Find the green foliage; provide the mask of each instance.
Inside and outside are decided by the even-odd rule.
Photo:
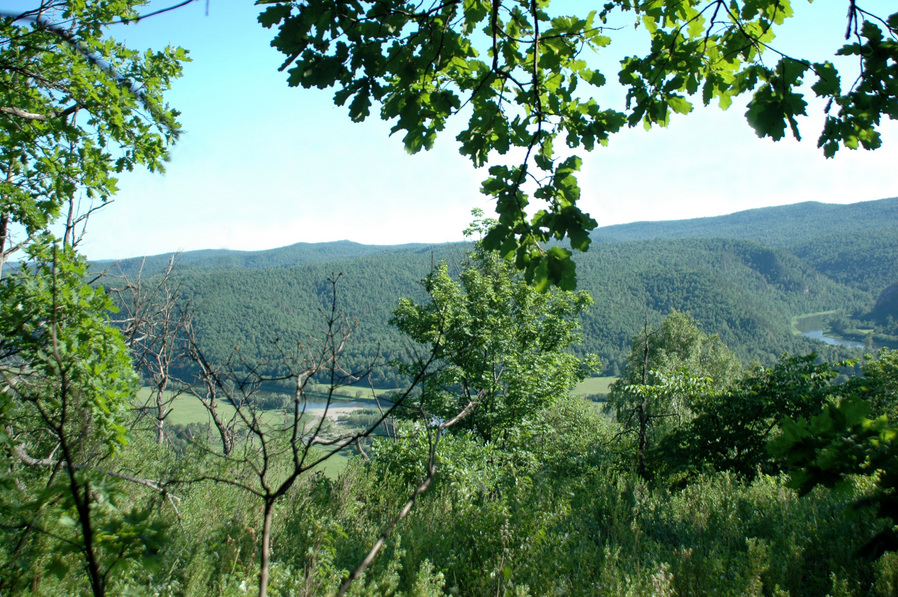
[[[0,355],[3,359],[0,368],[3,372],[5,411],[33,408],[32,416],[60,421],[57,425],[82,424],[66,420],[68,409],[88,415],[93,437],[112,448],[124,442],[125,430],[119,418],[136,388],[136,376],[132,370],[130,356],[117,331],[108,324],[107,313],[114,305],[101,289],[88,286],[84,280],[86,265],[84,260],[46,240],[28,247],[31,263],[5,279],[0,292]],[[28,419],[22,413],[8,414],[13,420]]]
[[[648,463],[648,453],[657,441],[692,418],[694,405],[698,397],[711,392],[712,383],[717,390],[727,388],[742,367],[737,358],[716,336],[708,336],[699,329],[691,315],[674,311],[656,328],[650,330],[646,324],[641,335],[634,337],[624,376],[611,386],[607,408],[614,411],[622,436],[629,434],[635,435],[637,471],[646,478],[654,473]]]
[[[568,352],[568,347],[579,339],[578,315],[592,303],[586,292],[575,293],[553,289],[540,292],[515,273],[511,265],[492,252],[478,245],[456,280],[452,279],[445,262],[438,265],[423,281],[430,301],[420,305],[408,299],[401,300],[391,321],[401,332],[427,348],[425,360],[435,359],[436,370],[424,377],[419,406],[429,415],[449,421],[472,403],[475,409],[457,424],[459,429],[473,429],[486,440],[499,438],[565,394],[588,373],[576,356]],[[415,363],[405,368],[412,376],[420,365]]]
[[[576,176],[581,158],[555,146],[591,151],[627,125],[667,126],[673,113],[688,114],[697,95],[706,106],[715,100],[725,110],[737,96],[752,94],[745,117],[760,137],[784,138],[786,126],[800,139],[797,118],[806,114],[805,79],[815,80],[811,87],[816,96],[828,100],[826,124],[817,142],[830,157],[841,147],[874,149],[881,143],[877,129],[883,116],[898,117],[896,15],[883,20],[851,5],[848,24],[858,43],[846,43],[837,53],[861,57],[863,69],[857,82],[844,91],[836,68],[828,61],[780,55],[771,67],[762,55],[774,45],[775,32],[793,13],[790,3],[779,0],[741,0],[726,4],[704,0],[639,2],[615,0],[601,8],[567,15],[549,1],[475,1],[426,5],[400,0],[381,2],[286,2],[267,0],[259,23],[278,30],[271,44],[284,54],[289,85],[307,88],[335,88],[334,103],[347,106],[352,121],[364,121],[378,105],[380,118],[394,123],[390,133],[402,133],[404,146],[411,154],[430,147],[452,119],[468,119],[456,137],[460,151],[476,167],[491,166],[481,192],[495,200],[499,224],[484,238],[485,247],[511,257],[531,281],[572,289],[576,282],[570,252],[556,247],[546,250],[540,246],[551,239],[568,239],[573,250],[586,251],[596,222],[579,208],[580,191]],[[616,77],[627,93],[622,106],[602,107],[594,98],[607,79],[595,62],[612,42],[613,31],[633,24],[646,30],[649,45],[644,54],[622,58]],[[526,210],[532,198],[546,205],[530,216]]]
[[[666,438],[659,447],[659,453],[670,468],[669,474],[682,478],[707,469],[733,472],[745,478],[753,478],[761,473],[776,474],[783,466],[783,460],[772,458],[766,449],[768,441],[780,433],[780,421],[785,418],[808,418],[819,411],[833,393],[837,369],[827,363],[818,363],[816,354],[801,357],[785,357],[773,367],[751,371],[729,387],[705,392],[691,403],[694,418]]]
[[[898,249],[898,231],[892,225],[884,228],[866,230],[861,240],[856,233],[848,231],[821,235],[816,238],[792,243],[789,249],[797,256],[823,274],[838,282],[869,293],[875,296],[898,279],[898,268],[893,257]]]
[[[285,255],[256,255],[255,266],[236,269],[218,268],[219,262],[213,259],[214,267],[188,265],[175,274],[184,303],[189,303],[196,313],[195,325],[198,341],[210,362],[221,364],[232,362],[239,363],[240,358],[257,363],[279,361],[280,350],[292,350],[298,342],[306,340],[309,330],[318,328],[318,311],[329,302],[328,287],[321,281],[340,271],[340,306],[354,325],[352,342],[347,344],[342,363],[347,370],[364,371],[375,365],[371,378],[379,387],[397,388],[403,380],[393,369],[383,365],[404,352],[401,335],[387,323],[400,297],[408,296],[421,300],[425,295],[418,283],[426,274],[434,258],[456,261],[462,258],[462,248],[455,246],[379,252],[369,256],[363,249],[357,258],[330,260],[313,258],[308,264],[281,266],[282,261],[289,261],[295,253],[288,250]]]
[[[5,15],[0,21],[0,86],[4,89],[0,119],[0,214],[10,222],[21,225],[29,235],[45,229],[60,215],[61,206],[73,200],[80,191],[91,201],[105,202],[116,190],[116,174],[143,164],[151,170],[161,170],[166,156],[166,147],[178,137],[177,112],[165,105],[162,94],[179,74],[187,53],[179,47],[141,53],[105,36],[105,25],[119,19],[133,19],[141,2],[130,0],[112,0],[101,4],[70,1],[56,2],[50,10],[27,12],[17,19]]]
[[[842,389],[842,399],[825,405],[820,413],[808,420],[784,420],[783,433],[770,444],[769,451],[785,460],[791,472],[789,485],[805,495],[818,485],[840,488],[843,494],[851,484],[851,475],[866,475],[875,489],[870,494],[851,503],[855,509],[869,507],[889,522],[859,549],[859,554],[874,560],[890,550],[898,552],[898,430],[885,413],[874,419],[868,418],[872,407],[890,412],[895,411],[896,358],[893,352],[885,351],[879,360],[866,363],[864,367],[865,378],[853,380]]]
[[[458,434],[447,438],[447,471],[418,502],[407,520],[395,530],[402,549],[399,590],[411,585],[415,570],[426,559],[441,570],[446,581],[444,591],[453,594],[499,594],[656,595],[663,585],[674,594],[693,595],[760,594],[821,595],[832,590],[834,576],[846,585],[848,595],[887,595],[895,563],[854,561],[850,543],[876,527],[870,512],[848,517],[838,497],[818,492],[800,501],[781,478],[762,476],[749,484],[730,474],[705,474],[678,491],[653,488],[632,476],[609,470],[606,447],[614,432],[610,425],[582,403],[564,400],[542,414],[543,427],[525,430],[502,448],[486,447],[472,435]],[[330,484],[316,496],[307,521],[334,515],[334,524],[347,533],[334,542],[337,553],[360,549],[376,531],[376,514],[396,489],[390,469],[405,470],[415,451],[382,451],[369,465],[358,460],[344,483]],[[854,487],[851,495],[865,496],[864,487]],[[363,499],[365,511],[349,506]]]
[[[865,362],[862,368],[863,376],[852,379],[850,388],[852,392],[861,396],[870,403],[872,415],[878,418],[884,414],[890,421],[898,421],[898,351],[883,349],[877,353],[876,358]]]
[[[0,371],[4,384],[0,399],[0,440],[4,446],[3,471],[0,477],[0,501],[3,505],[3,543],[27,546],[11,563],[20,574],[37,575],[42,565],[61,579],[86,568],[94,594],[102,594],[108,584],[127,572],[136,561],[152,566],[161,547],[167,525],[153,517],[154,505],[135,505],[121,486],[120,475],[111,475],[103,463],[115,458],[126,443],[125,415],[138,384],[129,353],[116,329],[108,324],[107,313],[113,304],[101,289],[89,287],[84,280],[86,262],[45,239],[27,248],[32,263],[6,278],[0,288]],[[23,579],[7,574],[1,583],[16,588]]]

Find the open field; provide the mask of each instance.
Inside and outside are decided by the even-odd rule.
[[[585,396],[593,394],[607,394],[611,384],[615,382],[618,378],[613,376],[604,376],[602,377],[594,377],[588,378],[579,383],[573,390],[573,395]]]
[[[211,422],[208,412],[202,404],[196,398],[186,395],[182,395],[174,398],[172,405],[172,412],[167,421],[172,425],[186,425],[192,423],[205,424]],[[322,471],[328,478],[336,479],[344,468],[353,451],[349,449],[346,453],[340,452],[314,468],[313,471]],[[328,419],[336,421],[339,417],[357,409],[357,406],[340,406],[338,402],[328,410]],[[284,421],[285,417],[283,410],[272,410],[263,412],[262,417],[268,424],[276,424]],[[218,407],[223,417],[230,418],[235,412],[234,406],[222,401],[218,401]],[[150,396],[150,388],[142,387],[138,394],[138,402],[145,402]],[[311,412],[307,417],[311,423],[315,415]],[[172,393],[167,393],[170,398]]]
[[[837,312],[836,310],[829,310],[827,311],[821,311],[817,312],[800,314],[792,317],[791,322],[791,331],[793,335],[799,335],[804,332],[820,328],[823,318],[828,315],[831,315]]]
[[[192,396],[183,394],[174,398],[171,404],[172,412],[168,419],[168,424],[187,425],[191,423],[205,424],[211,422],[209,413],[199,400]],[[228,419],[234,414],[235,410],[229,403],[219,400],[217,405],[222,417]],[[267,423],[272,424],[280,421],[283,416],[282,411],[265,411],[262,416]],[[142,405],[150,396],[150,388],[142,386],[137,396],[137,402]],[[171,393],[167,391],[167,397],[172,397]]]
[[[174,425],[187,425],[193,423],[206,424],[211,422],[208,412],[197,398],[187,395],[176,396],[171,404],[172,412],[167,422]],[[581,396],[607,393],[611,384],[619,378],[607,376],[590,378],[583,381],[574,388],[573,394]],[[336,479],[345,467],[353,452],[349,450],[335,455],[314,469],[322,471],[329,478]],[[360,406],[349,404],[342,404],[338,398],[328,410],[328,418],[335,423],[342,416],[357,410]],[[335,390],[335,397],[351,401],[361,398],[370,399],[371,388],[364,388],[364,395],[360,396],[353,386]],[[285,415],[283,409],[264,411],[262,417],[269,424],[275,425],[284,421]],[[230,418],[235,412],[234,407],[224,401],[218,400],[218,408],[223,417]],[[151,391],[149,387],[142,387],[138,393],[138,402],[142,403],[149,399]],[[323,384],[319,387],[312,386],[311,391],[318,393],[328,388]],[[376,394],[380,396],[396,391],[377,389]],[[307,415],[310,421],[321,410],[314,410]],[[169,398],[173,395],[168,393]]]
[[[168,419],[169,424],[186,425],[193,423],[205,424],[212,421],[208,412],[198,399],[189,395],[183,394],[174,398],[171,404],[172,412]],[[328,410],[328,419],[334,419],[359,407],[352,405],[341,405],[341,401],[334,401],[332,406]],[[282,409],[263,410],[262,419],[269,424],[276,424],[282,422],[286,414]],[[226,401],[218,400],[217,407],[222,417],[228,419],[233,416],[236,409]],[[137,398],[138,404],[143,404],[150,396],[150,388],[142,387],[138,393]],[[310,409],[306,416],[311,420],[317,413],[321,413],[321,409]],[[171,392],[167,394],[168,398],[172,396]]]
[[[313,469],[315,471],[322,471],[330,480],[336,480],[346,466],[351,454],[351,450],[347,453],[346,453],[348,449],[337,453],[330,457],[330,458]]]
[[[375,396],[379,398],[405,390],[405,388],[373,388],[366,386],[359,385],[357,386],[341,386],[334,389],[334,396],[351,400],[370,400]],[[324,396],[330,387],[326,384],[314,384],[309,384],[310,392]]]

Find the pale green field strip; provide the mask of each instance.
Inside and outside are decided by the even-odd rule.
[[[171,405],[172,412],[168,420],[169,424],[184,425],[192,423],[206,424],[212,422],[209,413],[199,400],[192,396],[182,395],[175,398]],[[314,468],[313,471],[322,471],[328,478],[336,479],[347,464],[350,454],[341,452],[334,455]],[[265,422],[271,424],[282,422],[284,417],[282,411],[275,410],[262,413],[262,417]],[[218,408],[223,418],[230,418],[235,412],[234,406],[222,401],[218,401]],[[142,386],[137,396],[138,402],[146,401],[150,394],[150,388]],[[168,393],[169,398],[172,393]]]
[[[169,424],[184,425],[192,423],[206,424],[212,422],[209,413],[199,400],[190,395],[181,395],[174,398],[171,405],[172,412],[168,419]],[[590,378],[584,380],[574,388],[573,394],[583,396],[600,393],[607,393],[611,384],[619,378],[607,376]],[[337,479],[352,455],[352,450],[335,454],[312,470],[321,472],[331,479]],[[263,420],[269,424],[277,424],[282,422],[284,418],[283,411],[273,410],[262,413]],[[230,418],[235,412],[235,408],[226,402],[218,400],[218,408],[223,418]],[[143,387],[138,391],[137,402],[145,402],[150,396],[150,387]],[[349,395],[348,391],[354,388],[339,388],[334,392],[341,397],[355,399],[355,394]],[[377,390],[379,396],[396,390]],[[366,398],[370,398],[370,388],[368,388]],[[335,405],[339,405],[341,401],[335,401]]]
[[[341,386],[334,389],[333,394],[338,397],[353,400],[367,400],[392,394],[404,391],[405,388],[375,388],[373,389],[367,386]],[[327,396],[328,387],[326,384],[309,384],[309,393],[321,397]]]
[[[837,310],[828,310],[826,311],[821,311],[796,315],[791,318],[791,331],[793,335],[799,335],[802,333],[799,327],[799,320],[815,317],[821,317],[833,314],[837,312]]]
[[[180,395],[171,403],[172,413],[168,420],[170,424],[186,425],[192,423],[204,424],[210,422],[210,417],[205,407],[194,397],[187,395]],[[588,378],[579,383],[573,390],[574,395],[584,396],[594,394],[604,394],[608,393],[610,385],[619,378],[610,376]],[[342,400],[371,399],[371,388],[364,388],[364,394],[359,395],[356,388],[350,386],[338,388],[334,391],[334,406],[339,406]],[[223,418],[230,418],[234,413],[234,408],[227,401],[218,400],[218,408]],[[263,415],[268,423],[276,423],[283,415],[281,410],[266,411]],[[137,395],[137,403],[144,403],[150,396],[150,388],[142,386]],[[310,388],[314,394],[323,397],[327,395],[319,390],[326,390],[327,386],[315,384]],[[375,389],[376,396],[383,396],[398,391],[397,389]],[[166,393],[170,397],[172,393]]]
[[[584,380],[575,386],[572,393],[579,396],[585,396],[593,394],[607,394],[610,390],[610,385],[616,381],[619,377],[609,376],[593,377]]]
[[[193,423],[206,424],[211,422],[211,417],[203,404],[196,398],[185,393],[174,398],[170,406],[172,411],[167,420],[169,424],[186,425]],[[262,411],[261,418],[266,424],[277,424],[282,422],[285,414],[280,410]],[[223,419],[229,419],[235,414],[235,408],[226,401],[217,400],[217,409]],[[150,389],[144,386],[137,394],[137,403],[143,405],[150,395]],[[168,397],[172,395],[167,392]]]
[[[317,466],[312,470],[316,472],[320,471],[331,480],[336,480],[347,464],[351,454],[351,450],[345,450],[335,454],[322,463]]]

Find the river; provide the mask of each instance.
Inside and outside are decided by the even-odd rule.
[[[864,348],[864,344],[856,341],[839,339],[825,336],[823,335],[822,326],[824,319],[837,311],[826,311],[797,317],[794,323],[801,335],[813,339],[825,342],[830,345],[852,348]]]
[[[813,330],[809,331],[803,332],[800,335],[813,339],[822,341],[830,345],[842,346],[850,348],[864,348],[864,344],[854,341],[838,339],[824,336],[822,330]]]

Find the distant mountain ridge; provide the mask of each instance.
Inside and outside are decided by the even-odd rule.
[[[429,252],[435,245],[423,243],[415,243],[395,245],[366,245],[346,240],[319,243],[308,243],[302,242],[278,248],[258,251],[242,251],[222,249],[214,249],[187,251],[178,254],[170,253],[125,259],[117,262],[122,271],[133,276],[142,266],[144,275],[154,275],[165,270],[171,258],[175,256],[180,269],[191,268],[214,269],[273,269],[374,256],[380,254],[393,254]],[[94,266],[111,265],[115,260],[99,261]]]
[[[600,227],[590,235],[595,243],[607,243],[684,238],[730,238],[752,240],[768,245],[790,249],[798,248],[817,238],[828,236],[836,239],[848,233],[878,230],[895,231],[898,227],[898,197],[847,204],[829,204],[810,201],[790,205],[759,208],[737,212],[728,215],[669,221],[646,221]],[[385,254],[427,251],[438,245],[425,243],[382,245],[366,245],[347,240],[316,243],[301,242],[278,248],[259,251],[244,251],[213,249],[182,252],[178,258],[181,267],[256,269],[286,267]],[[172,253],[145,257],[144,273],[151,274],[164,269]],[[135,270],[144,258],[132,258],[119,261],[124,269]],[[113,260],[105,260],[96,264],[109,264]]]
[[[839,234],[849,231],[868,231],[873,229],[894,228],[898,225],[898,197],[847,204],[829,204],[811,201],[788,205],[759,208],[737,212],[728,215],[681,220],[651,222],[647,221],[601,227],[591,233],[595,242],[618,242],[680,238],[739,238],[753,240],[774,246],[789,248],[811,236]]]

